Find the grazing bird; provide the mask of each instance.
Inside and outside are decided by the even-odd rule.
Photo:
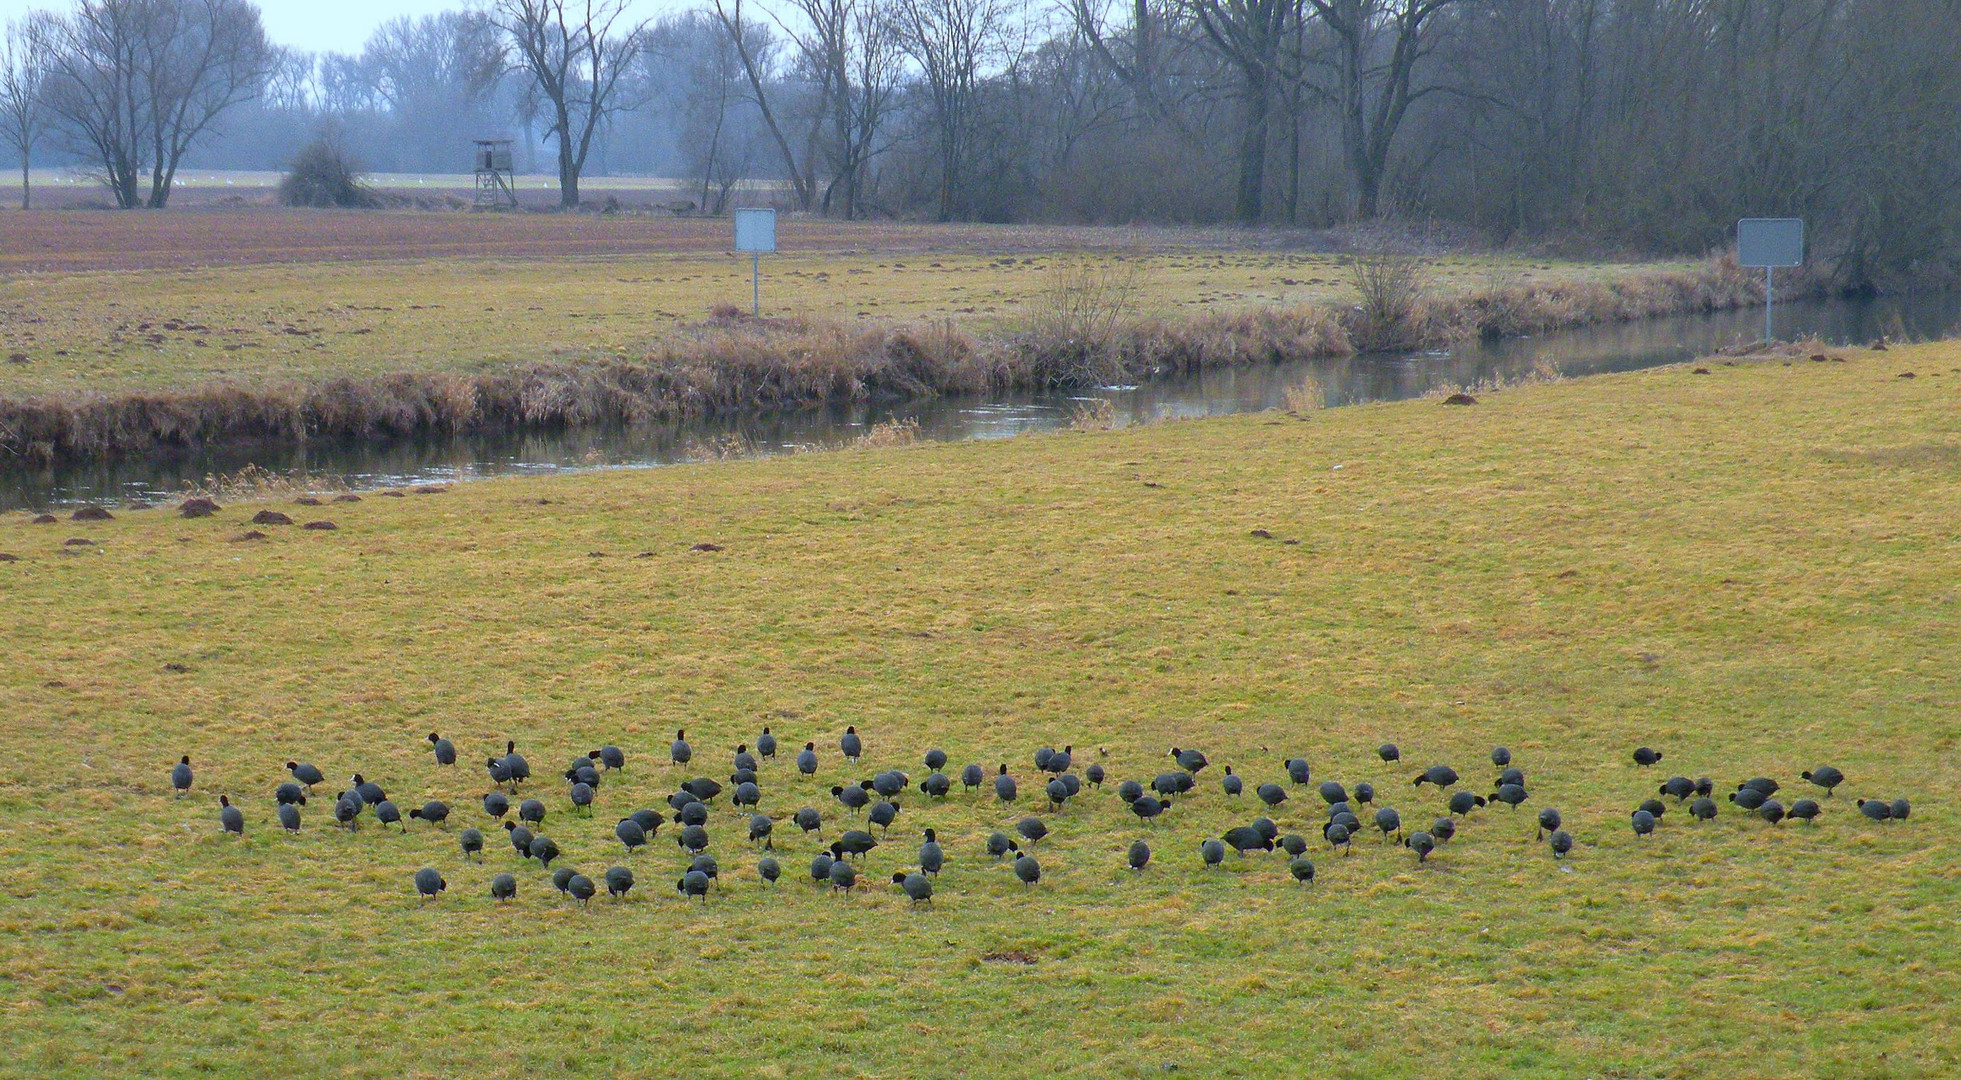
[[[384,791],[379,785],[365,779],[359,772],[352,776],[353,789],[360,797],[363,802],[369,805],[374,805],[386,800],[387,796]]]
[[[1133,842],[1130,846],[1127,853],[1127,865],[1134,871],[1141,871],[1147,867],[1151,858],[1151,849],[1144,840],[1140,839]]]
[[[678,766],[685,766],[692,760],[692,749],[685,736],[685,730],[677,730],[675,737],[670,746],[670,759],[672,764]]]
[[[459,848],[466,857],[477,858],[481,857],[484,841],[484,837],[481,831],[474,827],[467,827],[458,834]]]
[[[545,804],[541,800],[534,798],[523,800],[518,811],[520,820],[529,824],[542,824],[546,814]]]
[[[722,785],[712,779],[704,777],[699,777],[684,782],[681,787],[705,803],[711,801],[721,793]]]
[[[1429,768],[1412,781],[1413,786],[1418,786],[1427,783],[1446,789],[1456,784],[1459,779],[1457,772],[1447,765],[1437,765]]]
[[[656,835],[659,827],[665,820],[659,812],[649,809],[640,809],[632,812],[628,817],[640,827],[647,838],[651,839]]]
[[[1749,787],[1744,787],[1728,796],[1728,800],[1743,809],[1749,811],[1754,811],[1760,808],[1769,796],[1757,788]]]
[[[1007,774],[1007,766],[1002,763],[994,780],[994,786],[998,801],[1011,804],[1017,797],[1016,783],[1012,777]]]
[[[914,907],[924,902],[930,902],[933,892],[933,886],[925,874],[918,872],[911,873],[895,872],[892,878],[894,884],[899,886],[909,898]]]
[[[1500,787],[1488,797],[1488,801],[1502,802],[1515,810],[1517,806],[1529,798],[1527,791],[1523,786],[1516,784],[1507,784]]]
[[[1345,788],[1339,783],[1332,780],[1322,782],[1317,790],[1325,802],[1331,806],[1337,803],[1343,803],[1348,801],[1348,796]]]
[[[290,781],[279,784],[275,791],[275,800],[277,804],[282,805],[292,804],[297,805],[307,805],[307,794],[302,785]]]
[[[1404,845],[1418,854],[1420,865],[1426,862],[1428,855],[1435,850],[1436,843],[1431,834],[1421,831],[1413,833],[1404,841]]]
[[[1796,800],[1787,812],[1787,816],[1799,820],[1811,822],[1821,815],[1822,810],[1820,804],[1809,798]]]
[[[690,864],[690,869],[702,872],[712,879],[719,879],[719,866],[717,861],[711,854],[701,853],[694,856]]]
[[[1144,787],[1136,780],[1127,779],[1118,784],[1118,793],[1120,800],[1127,804],[1133,803],[1144,794]]]
[[[1049,781],[1045,786],[1045,793],[1049,801],[1051,813],[1060,812],[1071,795],[1067,783],[1058,777]]]
[[[1032,845],[1037,844],[1049,833],[1041,819],[1031,816],[1020,819],[1016,825],[1016,831]]]
[[[1634,832],[1638,838],[1647,836],[1653,833],[1656,825],[1656,818],[1646,810],[1635,810],[1631,816],[1631,824]]]
[[[1269,818],[1261,817],[1255,819],[1251,825],[1259,834],[1263,838],[1270,841],[1277,841],[1279,834],[1277,826]]]
[[[1778,824],[1787,813],[1782,803],[1774,799],[1767,799],[1758,809],[1758,814],[1773,825]]]
[[[760,879],[766,883],[774,884],[781,876],[781,866],[774,857],[766,855],[758,861],[757,872]]]
[[[1362,805],[1373,804],[1376,792],[1373,785],[1367,782],[1363,782],[1356,785],[1353,794],[1355,802]]]
[[[1781,789],[1777,781],[1763,777],[1754,777],[1739,785],[1739,790],[1746,787],[1755,789],[1762,792],[1766,797],[1773,796]]]
[[[1491,750],[1490,758],[1494,766],[1501,768],[1510,765],[1512,758],[1511,752],[1505,746],[1497,746]]]
[[[604,878],[608,894],[616,899],[623,899],[635,883],[632,871],[625,866],[614,866],[605,871]]]
[[[857,830],[846,830],[833,846],[834,853],[840,850],[852,857],[861,857],[877,846],[879,842],[868,832]]]
[[[685,803],[676,816],[676,822],[683,826],[705,826],[708,816],[708,805],[698,800]]]
[[[1052,774],[1059,775],[1068,771],[1073,761],[1073,745],[1066,745],[1062,750],[1052,753],[1042,770]]]
[[[710,839],[704,826],[696,824],[692,824],[684,827],[680,832],[676,840],[677,845],[692,855],[701,852],[708,847]]]
[[[1861,814],[1872,820],[1882,822],[1890,819],[1892,815],[1892,809],[1890,804],[1883,800],[1862,798],[1858,800],[1857,807]]]
[[[1658,794],[1671,796],[1678,799],[1678,804],[1686,801],[1691,795],[1695,794],[1695,782],[1684,776],[1672,776],[1658,788]]]
[[[1569,833],[1563,830],[1555,830],[1549,838],[1550,847],[1556,859],[1560,859],[1570,852],[1573,846],[1573,839]]]
[[[1638,808],[1649,812],[1658,820],[1662,819],[1666,812],[1666,805],[1657,799],[1645,799]]]
[[[839,785],[832,788],[832,794],[846,809],[855,813],[863,809],[870,803],[870,795],[862,785]]]
[[[455,764],[457,759],[457,752],[454,744],[451,740],[441,737],[437,732],[431,732],[427,737],[427,741],[431,744],[436,763],[440,766],[451,766]]]
[[[1307,851],[1308,843],[1304,838],[1294,834],[1290,834],[1280,839],[1279,846],[1291,857],[1299,857]]]
[[[1525,778],[1523,771],[1516,768],[1505,768],[1494,783],[1492,787],[1501,787],[1509,784],[1513,785],[1524,786]]]
[[[1225,852],[1225,845],[1218,840],[1209,838],[1201,842],[1201,857],[1205,866],[1217,866],[1222,864]]]
[[[1201,751],[1190,749],[1182,749],[1174,747],[1169,754],[1185,772],[1195,775],[1206,767],[1209,763],[1205,755]]]
[[[756,771],[759,767],[758,759],[749,751],[747,744],[739,744],[735,751],[732,760],[732,767],[738,771],[746,770],[750,772]]]
[[[221,810],[219,815],[222,829],[225,833],[243,836],[244,822],[242,812],[231,804],[227,795],[220,795]]]
[[[596,893],[595,885],[589,878],[582,874],[574,874],[567,883],[566,892],[583,907],[589,906],[590,901]]]
[[[1705,776],[1698,779],[1695,783],[1695,794],[1700,797],[1708,797],[1713,794],[1714,782],[1710,777]]]
[[[446,829],[446,820],[450,812],[449,805],[439,800],[433,800],[420,807],[411,809],[409,817],[415,819],[422,820]]]
[[[530,846],[534,836],[533,832],[528,828],[507,820],[504,824],[508,839],[519,856],[526,859],[530,859]]]
[[[614,745],[606,745],[589,755],[607,770],[611,771],[624,769],[625,757],[623,750],[619,747]]]
[[[930,799],[945,799],[950,794],[951,786],[951,781],[944,773],[936,771],[931,773],[920,782],[920,791]]]
[[[759,806],[760,800],[760,790],[758,784],[752,781],[746,781],[737,785],[732,796],[732,804],[737,807],[745,807],[755,808]]]
[[[937,772],[944,768],[948,759],[944,751],[937,748],[927,750],[923,760],[924,766],[931,772]]]
[[[1351,839],[1351,831],[1344,824],[1337,822],[1330,822],[1324,829],[1324,837],[1333,848],[1343,851],[1344,855],[1352,848]]]
[[[676,890],[686,899],[700,897],[705,905],[711,882],[707,875],[699,871],[689,870],[677,881]]]
[[[1399,748],[1395,744],[1385,743],[1380,746],[1377,751],[1379,757],[1385,763],[1395,763],[1400,761],[1401,757]]]
[[[294,761],[288,761],[285,766],[296,782],[303,785],[310,791],[316,785],[324,781],[324,776],[318,768],[308,763],[302,763]]]
[[[773,821],[766,815],[758,813],[751,815],[749,821],[748,840],[752,844],[759,840],[763,842],[765,850],[773,850],[773,843],[771,836],[773,829]]]
[[[1233,773],[1232,766],[1227,765],[1222,780],[1222,789],[1225,795],[1233,797],[1239,796],[1243,790],[1243,780]]]
[[[436,898],[438,894],[446,890],[446,882],[438,871],[433,868],[423,868],[413,874],[413,883],[418,893],[424,902]]]
[[[775,757],[778,747],[778,741],[771,731],[770,727],[766,725],[755,740],[756,752],[763,760],[769,760]]]
[[[856,882],[856,870],[849,861],[843,858],[835,858],[829,869],[828,877],[833,888],[843,890],[847,896]],[[834,852],[838,849],[834,846]]]
[[[1361,823],[1355,814],[1348,812],[1331,815],[1329,824],[1340,824],[1347,829],[1351,836],[1358,834],[1361,830]]]
[[[1449,813],[1461,816],[1467,816],[1472,809],[1485,806],[1487,800],[1468,791],[1460,791],[1452,794],[1448,801],[1447,806]]]
[[[1239,856],[1243,857],[1247,851],[1256,849],[1271,852],[1275,846],[1273,840],[1256,827],[1244,826],[1230,829],[1221,837]]]
[[[1266,783],[1260,785],[1257,790],[1258,797],[1267,807],[1277,807],[1288,800],[1287,791],[1280,785],[1276,783]]]
[[[1661,760],[1663,755],[1659,752],[1647,746],[1642,746],[1633,751],[1633,759],[1637,765],[1646,767],[1655,765]]]
[[[1313,881],[1315,874],[1315,865],[1311,860],[1303,856],[1296,856],[1290,860],[1288,865],[1289,873],[1296,882],[1302,884],[1308,884]]]
[[[935,830],[928,827],[924,832],[924,841],[920,847],[918,860],[922,874],[937,875],[944,865],[944,851],[938,842]]]
[[[1101,764],[1093,762],[1084,769],[1084,777],[1091,786],[1100,789],[1106,777],[1106,772]]]
[[[820,831],[822,823],[821,814],[815,808],[805,807],[797,811],[793,819],[794,823],[806,834]]]
[[[193,772],[188,755],[183,755],[178,763],[172,767],[170,774],[170,781],[177,794],[180,798],[189,792],[193,782]]]
[[[1701,821],[1713,820],[1717,815],[1718,807],[1714,800],[1707,796],[1700,796],[1689,806],[1689,814],[1695,819]]]
[[[494,819],[501,819],[509,812],[509,800],[502,792],[493,791],[484,795],[482,804],[485,814]]]
[[[1905,798],[1900,798],[1892,801],[1889,807],[1890,816],[1891,820],[1905,820],[1909,818],[1911,811],[1910,802]]]
[[[530,857],[540,862],[545,869],[549,869],[552,861],[560,856],[560,851],[556,843],[546,836],[535,836],[529,846]]]
[[[1801,778],[1826,790],[1827,796],[1831,797],[1834,788],[1844,781],[1844,775],[1838,768],[1828,765],[1800,773]]]
[[[1160,796],[1182,795],[1191,790],[1195,782],[1193,775],[1182,771],[1159,774],[1152,782],[1152,790]]]
[[[517,883],[514,875],[507,873],[500,873],[491,880],[489,888],[490,894],[494,901],[500,903],[511,900],[515,897],[517,889]]]
[[[1022,854],[1014,862],[1013,869],[1017,878],[1028,888],[1039,882],[1041,875],[1041,869],[1039,863],[1031,855]]]
[[[277,809],[278,816],[283,829],[289,833],[298,833],[301,828],[301,817],[296,805],[289,803],[280,803]]]
[[[1153,820],[1171,806],[1171,801],[1167,799],[1162,800],[1154,796],[1145,795],[1130,804],[1131,812],[1147,823]]]
[[[991,834],[986,840],[984,846],[986,853],[998,861],[1011,851],[1017,851],[1019,846],[1003,833],[997,831]]]
[[[818,769],[818,760],[814,748],[814,742],[807,742],[796,758],[796,765],[800,774],[807,777],[813,775]]]
[[[619,820],[614,830],[616,838],[621,841],[629,855],[636,849],[647,844],[647,833],[636,820],[630,817]]]
[[[834,860],[829,850],[823,850],[814,856],[809,868],[809,875],[812,881],[818,884],[826,884],[829,880],[829,870]]]
[[[405,835],[407,830],[400,811],[391,800],[383,799],[374,804],[374,812],[376,820],[379,825],[397,824]]]
[[[1535,839],[1544,839],[1546,833],[1559,831],[1562,824],[1562,818],[1560,813],[1556,808],[1544,807],[1538,813],[1537,818],[1539,829]]]
[[[1450,817],[1437,818],[1430,830],[1436,841],[1441,844],[1449,841],[1454,837],[1456,829],[1456,820]]]
[[[855,726],[847,726],[846,732],[840,739],[840,749],[844,757],[855,765],[862,755],[863,743],[861,737],[856,733]]]
[[[977,790],[985,779],[984,769],[977,764],[968,764],[963,769],[961,775],[961,781],[964,790],[971,792]]]
[[[1290,780],[1295,785],[1305,785],[1311,781],[1311,771],[1308,762],[1302,758],[1290,758],[1283,763]]]
[[[1033,756],[1033,763],[1038,771],[1045,771],[1048,763],[1055,752],[1053,748],[1045,746],[1036,750]]]
[[[1384,835],[1386,842],[1391,832],[1396,833],[1399,839],[1401,838],[1401,823],[1399,814],[1392,808],[1385,807],[1377,810],[1375,814],[1375,824]]]

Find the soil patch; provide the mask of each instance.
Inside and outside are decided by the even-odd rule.
[[[210,516],[222,509],[216,502],[208,498],[200,497],[192,497],[185,500],[179,507],[180,516],[187,519],[201,518]]]
[[[292,525],[294,520],[282,512],[267,509],[259,512],[252,518],[252,524],[263,525]]]

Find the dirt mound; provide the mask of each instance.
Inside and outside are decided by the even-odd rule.
[[[261,540],[266,538],[266,534],[255,530],[250,530],[233,538],[231,542],[245,542]]]
[[[200,497],[187,498],[179,507],[180,516],[187,519],[193,519],[211,516],[222,509],[216,502],[208,498]]]
[[[70,520],[76,522],[105,521],[114,520],[113,514],[100,506],[90,505],[76,510],[70,516]]]
[[[320,520],[308,522],[304,525],[302,529],[316,531],[330,531],[337,530],[337,524],[330,520]]]
[[[1273,539],[1274,534],[1263,528],[1251,530],[1250,535],[1255,538],[1266,539]]]
[[[41,514],[31,520],[30,524],[51,524],[58,523],[58,519],[53,514]]]
[[[18,556],[10,553],[0,552],[0,563],[7,563],[20,561]]]
[[[75,537],[64,540],[64,547],[72,547],[95,546],[95,541],[88,538]]]
[[[724,550],[723,546],[710,542],[701,542],[693,545],[690,550],[696,552],[718,552]]]
[[[441,494],[449,491],[448,485],[424,485],[413,488],[414,494],[425,495]]]
[[[263,525],[292,525],[294,520],[282,512],[267,509],[259,512],[252,518],[252,524]]]
[[[296,505],[316,507],[322,505],[321,499],[311,496],[300,496],[293,501]]]
[[[1444,398],[1442,404],[1454,406],[1470,406],[1478,403],[1476,398],[1466,393],[1459,392]]]
[[[406,498],[406,493],[399,490],[387,490],[379,493],[380,497],[399,498]]]
[[[334,497],[332,501],[336,503],[357,503],[362,501],[362,498],[358,495],[350,493],[344,493]]]

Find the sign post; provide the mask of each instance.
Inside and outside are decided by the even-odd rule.
[[[1738,265],[1747,268],[1763,268],[1765,273],[1765,345],[1773,343],[1773,272],[1775,268],[1788,268],[1802,266],[1804,259],[1804,221],[1796,218],[1748,218],[1739,220],[1737,228]]]
[[[733,212],[735,248],[739,252],[749,252],[752,256],[752,315],[760,316],[760,293],[759,278],[761,253],[776,251],[776,211],[771,208],[737,208]]]

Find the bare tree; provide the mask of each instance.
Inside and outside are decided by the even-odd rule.
[[[1373,218],[1379,213],[1380,193],[1394,139],[1412,104],[1437,88],[1414,86],[1413,74],[1418,63],[1435,48],[1434,34],[1429,33],[1433,17],[1458,0],[1306,0],[1334,39],[1332,67],[1335,86],[1318,88],[1322,96],[1336,105],[1341,117],[1343,145],[1356,186],[1356,213],[1361,218]]]
[[[626,15],[632,0],[494,0],[491,18],[509,38],[519,68],[530,77],[533,92],[542,97],[549,111],[547,136],[556,141],[562,207],[579,206],[579,183],[595,134],[611,115],[637,107],[639,100],[623,96],[623,80],[640,48],[646,22],[631,23]]]
[[[894,9],[901,48],[918,64],[923,74],[936,146],[939,177],[938,217],[948,221],[965,209],[967,175],[979,116],[980,90],[987,69],[1006,55],[1010,23],[1017,11],[1015,0],[895,0]]]
[[[1297,18],[1296,0],[1192,0],[1196,16],[1207,37],[1232,66],[1239,79],[1238,93],[1243,109],[1238,155],[1239,172],[1234,214],[1242,223],[1257,223],[1262,216],[1274,81],[1290,22]]]
[[[866,186],[866,170],[878,152],[897,88],[899,51],[887,0],[790,0],[809,25],[802,33],[791,32],[801,51],[806,75],[815,85],[818,107],[814,122],[829,129],[822,141],[831,178],[822,195],[822,211],[829,215],[836,200],[844,218],[856,217]]]
[[[43,97],[47,59],[45,53],[46,32],[41,23],[31,19],[23,23],[9,22],[0,43],[0,132],[19,155],[22,184],[22,210],[31,208],[30,160],[33,148],[43,134],[48,119]]]
[[[736,53],[749,86],[752,100],[778,150],[791,183],[798,209],[808,210],[814,200],[814,182],[804,174],[770,104],[764,81],[767,64],[762,26],[744,21],[742,0],[712,0],[713,11]]]
[[[74,149],[93,158],[121,208],[166,207],[176,172],[187,151],[227,109],[256,96],[276,56],[262,29],[258,9],[245,0],[78,0],[71,14],[49,19],[47,105]],[[147,197],[139,189],[144,172],[150,179]]]

